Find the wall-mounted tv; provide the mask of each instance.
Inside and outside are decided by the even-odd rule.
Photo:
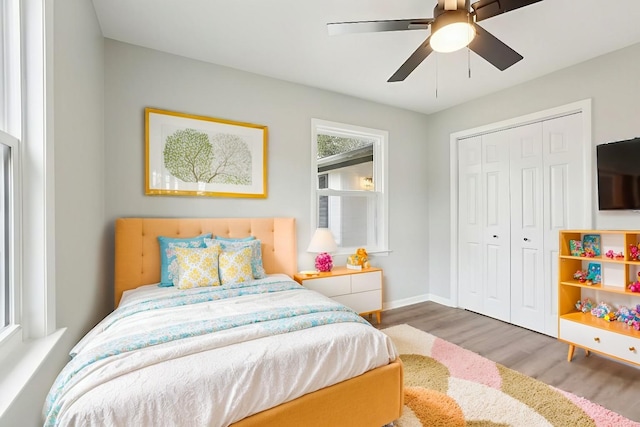
[[[640,137],[628,140],[601,144],[596,147],[598,183],[598,194],[599,210],[640,210]]]

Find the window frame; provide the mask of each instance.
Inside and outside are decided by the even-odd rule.
[[[320,196],[349,196],[364,197],[375,199],[376,206],[375,227],[376,247],[363,245],[369,254],[388,254],[389,250],[388,239],[388,184],[387,180],[388,172],[388,145],[389,135],[388,131],[313,118],[311,123],[311,221],[310,237],[318,226],[318,201]],[[373,182],[374,188],[370,190],[348,190],[318,189],[318,182],[317,137],[318,133],[350,138],[373,139]],[[336,255],[352,254],[356,247],[339,246]],[[369,228],[368,233],[375,232]]]
[[[28,352],[34,340],[50,336],[56,331],[55,288],[54,191],[53,158],[53,78],[53,3],[43,0],[11,0],[3,3],[0,15],[3,47],[0,51],[5,78],[2,82],[0,128],[17,140],[12,165],[14,193],[13,242],[14,257],[12,261],[14,268],[11,302],[12,306],[11,325],[0,330],[0,360],[14,354]],[[3,380],[0,375],[0,385],[4,386]],[[38,244],[23,244],[31,241]]]
[[[21,256],[21,210],[22,200],[20,179],[21,173],[20,140],[0,129],[0,144],[7,146],[10,151],[7,163],[9,171],[4,175],[8,182],[4,182],[4,178],[0,177],[0,185],[5,185],[5,200],[1,205],[5,204],[4,209],[7,216],[4,230],[0,230],[0,235],[5,233],[6,253],[4,261],[8,272],[5,278],[4,286],[9,289],[3,289],[7,296],[8,300],[5,306],[8,310],[8,324],[0,326],[0,342],[4,336],[12,335],[19,327],[21,316],[20,306],[21,296],[21,285],[22,281],[21,274],[22,269]]]

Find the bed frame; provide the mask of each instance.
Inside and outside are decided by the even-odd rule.
[[[158,283],[160,279],[160,251],[157,236],[178,237],[191,237],[208,232],[225,237],[238,237],[254,236],[261,241],[264,267],[267,273],[284,273],[292,277],[297,269],[297,257],[295,223],[295,218],[118,218],[115,224],[115,303],[117,307],[124,291],[146,284]],[[403,405],[403,369],[399,359],[394,362],[367,372],[359,376],[317,391],[248,417],[231,425],[235,427],[317,427],[334,426],[373,427],[387,425],[401,416]]]

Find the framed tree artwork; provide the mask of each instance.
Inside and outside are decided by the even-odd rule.
[[[151,108],[145,108],[145,195],[158,195],[199,196],[267,198],[267,169],[266,160],[267,138],[267,126],[167,111]]]

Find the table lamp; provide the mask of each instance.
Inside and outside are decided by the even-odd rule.
[[[327,228],[317,228],[311,240],[307,252],[318,253],[315,259],[315,267],[319,272],[330,272],[333,266],[333,261],[329,252],[333,252],[337,250],[337,245],[331,231]]]

